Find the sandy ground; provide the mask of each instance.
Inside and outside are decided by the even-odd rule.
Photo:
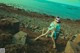
[[[41,34],[41,30],[45,27],[47,28],[52,21],[53,21],[54,17],[55,16],[49,16],[45,14],[41,14],[34,12],[26,11],[22,9],[17,9],[13,7],[4,5],[5,4],[0,4],[0,19],[3,18],[8,18],[6,17],[13,18],[17,18],[20,22],[21,24],[19,25],[23,25],[26,27],[23,28],[23,32],[24,30],[27,34],[28,32],[28,39],[32,39],[40,35]],[[22,50],[28,53],[33,53],[31,52],[36,53],[48,53],[52,52],[56,53],[62,53],[60,52],[64,51],[65,46],[67,42],[66,41],[65,39],[63,42],[63,39],[59,39],[61,40],[57,41],[58,49],[57,47],[58,52],[55,51],[57,50],[53,49],[52,48],[52,42],[48,41],[48,38],[43,37],[41,38],[40,39],[36,41],[31,43],[28,41],[26,42],[28,42],[27,47],[29,49]],[[74,35],[80,33],[80,21],[78,20],[74,21],[74,20],[65,19],[61,19],[61,28],[63,33],[61,34],[64,36],[69,36]],[[18,48],[16,45],[14,46],[11,45],[11,47],[17,47]],[[22,46],[23,48],[25,47],[23,46]]]

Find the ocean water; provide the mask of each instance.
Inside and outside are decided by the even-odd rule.
[[[13,6],[16,8],[20,8],[26,10],[26,11],[29,10],[31,11],[40,13],[45,14],[56,16],[60,16],[62,18],[67,19],[80,20],[80,7],[79,6],[75,6],[64,4],[59,3],[55,2],[51,2],[46,0],[0,0],[0,3],[3,3],[8,5]]]
[[[47,0],[47,1],[60,3],[71,5],[78,6],[80,6],[80,0]]]

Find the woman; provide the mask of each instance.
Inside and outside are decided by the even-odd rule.
[[[50,26],[49,26],[47,31],[45,31],[47,32],[41,35],[34,39],[36,40],[42,36],[46,35],[46,37],[50,37],[54,43],[53,46],[53,48],[56,48],[55,41],[57,40],[60,30],[61,26],[60,25],[60,18],[58,17],[56,17],[53,22],[51,22]]]

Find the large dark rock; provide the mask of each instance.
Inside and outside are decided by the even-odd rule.
[[[6,53],[27,53],[27,45],[14,44],[10,44],[12,45],[6,45],[5,48]]]
[[[3,18],[5,19],[1,19],[0,22],[0,29],[5,30],[3,31],[8,31],[12,33],[15,33],[19,31],[19,25],[20,23],[17,19],[13,18]]]
[[[12,43],[12,34],[8,33],[4,33],[6,32],[0,34],[0,47],[6,47],[4,46]]]

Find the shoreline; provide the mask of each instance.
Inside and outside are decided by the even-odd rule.
[[[5,4],[0,3],[0,9],[6,10],[6,11],[18,14],[20,14],[25,16],[36,17],[44,18],[44,17],[48,18],[49,17],[54,18],[54,16],[50,16],[46,14],[37,13],[37,12],[26,11],[23,9],[15,8],[11,6],[8,6]],[[23,14],[23,12],[24,12],[24,13]]]
[[[51,21],[53,21],[55,16],[50,16],[45,14],[41,14],[36,12],[25,11],[24,9],[15,8],[11,6],[8,6],[4,4],[0,4],[0,8],[4,12],[5,11],[5,13],[3,13],[3,15],[0,14],[2,17],[10,17],[10,15],[9,14],[11,14],[11,17],[14,17],[15,18],[15,17],[24,17],[25,16],[25,17],[30,17],[28,18],[29,20],[32,20],[33,22],[30,21],[29,22],[31,22],[31,25],[32,23],[34,24],[33,22],[35,21],[31,19],[35,19],[36,21],[37,22],[37,18],[40,21],[40,23],[42,23],[42,25],[45,25],[45,27],[47,26],[47,28]],[[68,27],[67,31],[73,31],[74,27],[76,30],[80,32],[80,30],[78,30],[78,29],[80,25],[79,24],[80,23],[80,20],[70,20],[70,19],[63,19],[61,18],[62,27],[65,31],[66,27]],[[45,25],[45,23],[44,22],[48,23]],[[41,28],[44,27],[44,26],[41,26]],[[27,19],[27,18],[24,18],[24,19]],[[39,23],[37,23],[40,26]],[[75,34],[74,32],[71,32]],[[76,26],[77,28],[75,28]],[[6,14],[5,14],[6,13]],[[8,14],[8,15],[7,14]],[[13,15],[13,16],[12,16]],[[42,23],[43,22],[43,23]],[[43,24],[44,23],[44,24]],[[70,30],[71,29],[71,30]],[[74,30],[75,31],[75,30]],[[70,32],[69,32],[70,33]],[[68,35],[69,35],[69,34]]]
[[[45,18],[43,17],[48,18],[54,18],[55,16],[48,15],[43,13],[42,14],[37,12],[32,12],[28,10],[26,12],[24,9],[16,8],[12,7],[14,6],[9,6],[5,4],[1,3],[0,4],[0,9],[6,10],[6,11],[18,14],[26,16],[35,17]],[[74,20],[70,19],[66,18],[68,19],[62,18],[60,19],[64,20],[77,21],[79,22],[80,20]]]

